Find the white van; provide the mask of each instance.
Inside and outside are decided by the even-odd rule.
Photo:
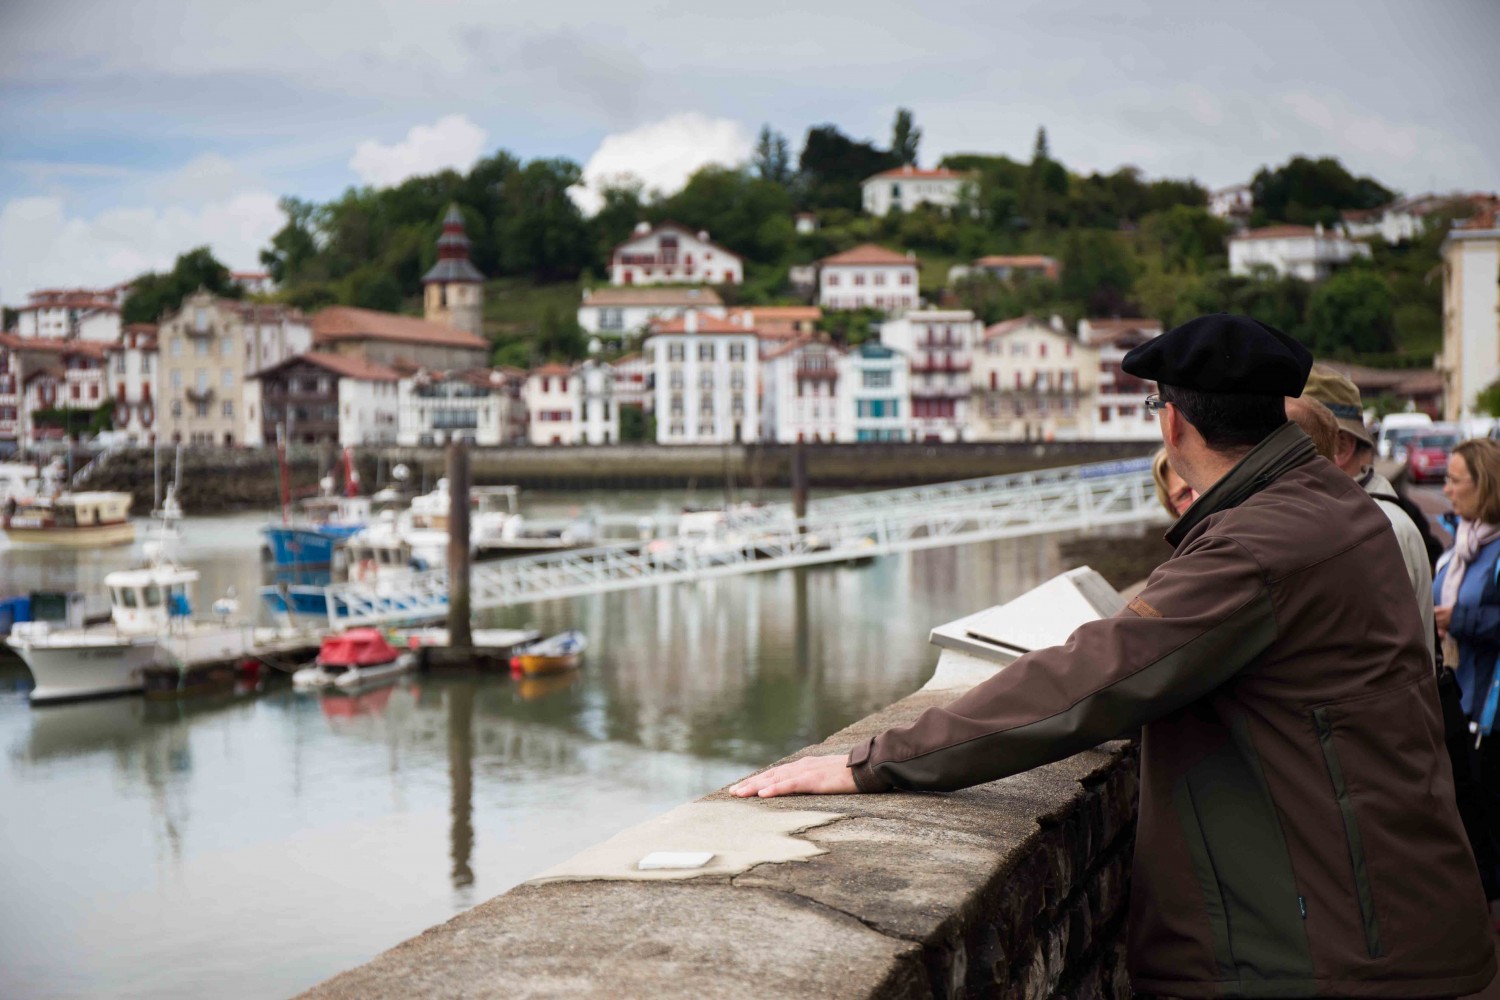
[[[1376,440],[1377,454],[1384,459],[1402,460],[1404,456],[1403,442],[1433,424],[1431,417],[1422,412],[1387,414],[1380,422],[1379,432]]]

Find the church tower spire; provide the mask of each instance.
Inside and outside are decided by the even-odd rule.
[[[484,277],[474,266],[469,258],[471,243],[466,234],[462,215],[456,203],[451,204],[444,218],[442,234],[437,242],[439,260],[423,277],[424,291],[424,315],[427,320],[447,324],[483,337],[483,313]]]

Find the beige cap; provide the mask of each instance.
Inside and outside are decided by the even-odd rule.
[[[1360,392],[1352,381],[1327,365],[1316,364],[1312,368],[1303,391],[1303,397],[1314,399],[1326,406],[1333,414],[1340,428],[1347,431],[1366,444],[1373,447],[1375,441],[1364,423]]]

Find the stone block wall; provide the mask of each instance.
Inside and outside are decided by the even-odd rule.
[[[1134,743],[1120,740],[1012,778],[953,793],[798,797],[743,801],[718,792],[621,834],[571,861],[309,991],[308,997],[833,998],[1129,998],[1123,938],[1137,791],[1137,753]],[[952,690],[921,691],[797,754],[838,752],[961,692]],[[695,845],[718,853],[700,873],[637,872],[633,860],[655,849],[683,850]]]

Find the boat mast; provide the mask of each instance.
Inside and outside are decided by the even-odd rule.
[[[286,427],[284,422],[277,425],[278,480],[282,512],[283,526],[290,525],[289,504],[290,500],[286,451]]]

